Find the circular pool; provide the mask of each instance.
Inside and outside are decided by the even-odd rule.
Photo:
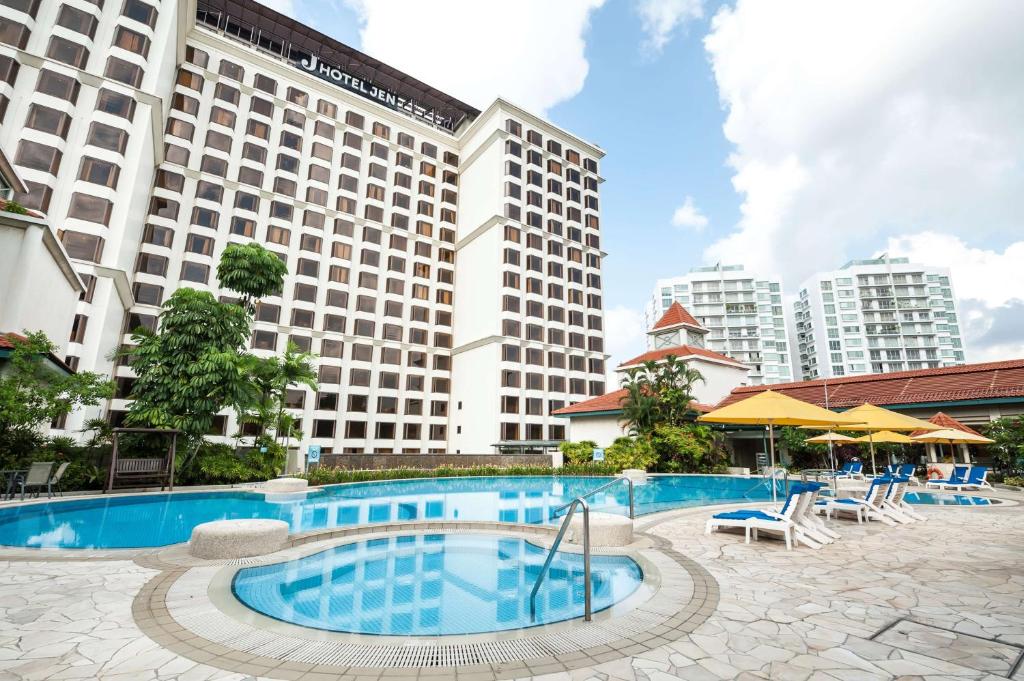
[[[260,614],[295,625],[330,631],[375,635],[428,636],[478,633],[520,629],[584,616],[583,555],[557,551],[531,611],[530,594],[548,551],[521,538],[479,534],[429,534],[395,536],[347,543],[288,562],[239,569],[232,581],[232,592],[240,602]],[[643,571],[630,557],[618,555],[593,555],[591,560],[593,612],[604,610],[630,596],[643,582]]]
[[[471,520],[534,524],[551,523],[554,509],[608,482],[609,478],[569,476],[493,476],[489,477],[436,478],[333,485],[298,495],[265,495],[258,491],[185,492],[92,497],[16,505],[0,509],[0,545],[27,547],[75,548],[139,548],[163,546],[187,541],[195,525],[215,520],[245,518],[279,519],[287,522],[292,533],[335,527],[420,520],[437,521]],[[769,500],[770,488],[759,478],[705,475],[653,475],[646,484],[635,486],[636,513],[641,514],[706,504]],[[628,514],[628,490],[624,482],[588,499],[592,509]]]

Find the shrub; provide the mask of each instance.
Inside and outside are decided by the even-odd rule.
[[[402,468],[379,470],[348,470],[337,468],[316,468],[299,477],[305,477],[313,485],[321,485],[373,481],[449,477],[493,476],[609,476],[619,472],[606,462],[592,462],[588,464],[572,464],[557,468],[542,466],[507,466],[439,467],[435,469]]]
[[[632,468],[647,470],[657,462],[657,457],[650,443],[644,438],[618,437],[605,452],[605,462],[613,467],[616,472],[620,472],[625,469]]]
[[[1003,484],[1016,487],[1024,487],[1024,477],[1016,476],[1009,476],[1003,479]]]
[[[3,207],[3,210],[10,213],[24,215],[28,214],[28,209],[14,201],[6,201]]]
[[[564,462],[572,464],[583,464],[593,460],[593,451],[597,446],[596,442],[587,440],[577,442],[562,442],[559,447],[564,457]]]
[[[660,472],[681,473],[709,473],[722,472],[726,467],[728,458],[724,448],[716,439],[712,430],[706,426],[693,424],[680,426],[660,425],[652,432],[651,443],[657,459],[657,468]]]

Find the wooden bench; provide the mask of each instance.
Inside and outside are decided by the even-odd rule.
[[[182,431],[170,429],[132,428],[113,428],[111,460],[104,492],[109,492],[114,489],[115,481],[125,480],[134,481],[148,479],[161,481],[161,490],[167,488],[173,491],[173,483],[177,437]],[[169,445],[165,456],[161,457],[131,458],[123,458],[119,456],[121,434],[157,435],[169,438]]]
[[[126,459],[118,459],[115,474],[116,478],[124,478],[137,477],[141,478],[150,477],[161,477],[166,475],[165,458],[130,458]]]

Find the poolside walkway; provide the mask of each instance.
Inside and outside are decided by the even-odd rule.
[[[700,565],[717,581],[718,603],[705,621],[683,637],[630,656],[631,646],[611,651],[600,664],[532,677],[553,681],[593,679],[651,681],[674,679],[840,679],[985,679],[1024,678],[1019,660],[1024,652],[1024,503],[1012,506],[986,508],[920,507],[930,521],[897,528],[837,522],[843,540],[816,552],[802,547],[788,553],[780,542],[766,541],[744,545],[742,536],[726,533],[702,535],[709,509],[693,509],[642,518],[637,529]],[[7,560],[0,574],[0,679],[123,679],[131,681],[229,679],[338,679],[312,669],[283,667],[266,676],[252,675],[244,658],[197,653],[185,658],[142,634],[132,610],[137,594],[160,572],[143,560],[61,558]],[[417,669],[382,669],[376,678],[417,678]],[[452,674],[424,668],[419,678],[450,678]],[[474,679],[479,672],[458,670],[458,679]],[[1024,495],[1000,492],[1000,496],[1024,501]]]

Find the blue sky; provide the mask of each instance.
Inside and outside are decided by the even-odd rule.
[[[801,0],[706,2],[699,0],[502,0],[423,3],[412,0],[266,0],[269,5],[482,108],[499,95],[543,113],[555,123],[605,148],[602,214],[608,344],[615,360],[643,348],[639,316],[657,278],[682,274],[695,265],[723,261],[781,277],[790,295],[807,276],[884,250],[953,269],[971,361],[1024,356],[1024,229],[1019,197],[1024,176],[1024,44],[1012,28],[1024,24],[1024,4],[982,0],[968,4],[906,0],[902,3]],[[689,201],[689,220],[672,218]]]

